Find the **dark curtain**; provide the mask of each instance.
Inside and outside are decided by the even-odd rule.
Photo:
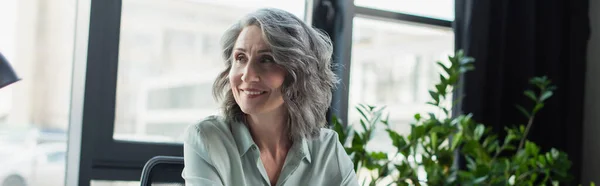
[[[541,146],[544,151],[553,147],[566,152],[573,163],[571,172],[574,177],[573,183],[579,183],[581,174],[582,138],[584,85],[587,41],[590,33],[587,0],[455,0],[456,14],[454,26],[456,36],[456,49],[463,49],[466,54],[475,58],[475,70],[464,75],[462,93],[465,97],[460,107],[463,113],[472,113],[477,121],[494,127],[497,132],[504,132],[503,127],[518,124],[526,124],[526,118],[515,108],[515,104],[531,107],[531,102],[523,95],[523,91],[530,87],[527,80],[535,76],[547,76],[558,87],[553,97],[546,101],[546,106],[538,113],[528,138]]]
[[[343,0],[313,0],[313,10],[312,25],[322,31],[326,32],[330,37],[334,46],[333,57],[332,55],[334,73],[340,78],[340,82],[337,88],[333,90],[332,100],[331,105],[326,114],[328,121],[328,126],[331,122],[332,116],[336,116],[339,120],[344,121],[347,119],[348,101],[348,91],[347,86],[349,83],[350,51],[352,34],[352,21],[354,16],[353,9],[354,8],[353,1]],[[348,122],[342,122],[345,126]]]

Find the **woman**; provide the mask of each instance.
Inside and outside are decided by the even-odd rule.
[[[214,84],[213,94],[223,105],[222,116],[212,116],[188,128],[184,144],[185,168],[182,175],[188,185],[225,185],[229,186],[258,185],[357,185],[353,164],[341,145],[335,132],[322,128],[326,123],[325,114],[330,103],[336,78],[331,69],[332,44],[328,36],[312,28],[290,13],[276,9],[262,9],[248,15],[231,27],[222,37],[223,55],[227,67],[218,77]]]

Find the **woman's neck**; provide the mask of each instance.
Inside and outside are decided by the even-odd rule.
[[[249,125],[250,131],[255,142],[261,150],[261,152],[269,153],[273,157],[277,157],[281,155],[287,154],[287,150],[291,147],[291,141],[289,137],[286,125],[288,121],[286,116],[288,115],[284,109],[277,109],[280,111],[261,114],[251,115],[246,115],[247,124]]]

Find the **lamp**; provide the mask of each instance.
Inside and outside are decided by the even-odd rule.
[[[18,81],[21,79],[17,77],[17,76],[10,64],[9,64],[7,59],[0,53],[0,89],[8,85]]]

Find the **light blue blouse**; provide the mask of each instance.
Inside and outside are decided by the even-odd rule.
[[[226,123],[221,117],[211,116],[197,124],[189,126],[185,131],[184,150],[185,167],[182,173],[187,185],[200,185],[249,186],[271,185],[264,167],[261,161],[258,147],[254,142],[246,125],[242,123]],[[351,160],[338,140],[338,134],[328,129],[321,129],[319,137],[311,140],[304,139],[294,142],[288,153],[276,185],[305,185],[309,186],[332,185],[342,185],[357,186],[358,184]]]

